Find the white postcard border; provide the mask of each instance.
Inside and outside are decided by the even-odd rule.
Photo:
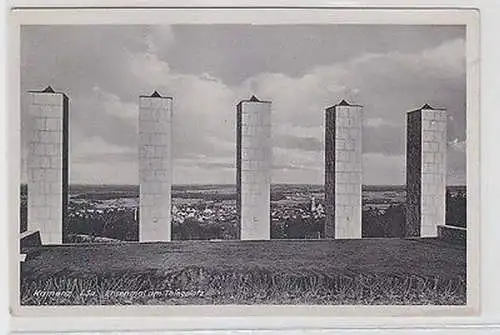
[[[479,158],[480,154],[479,139],[479,24],[476,12],[461,10],[440,10],[434,11],[423,9],[410,12],[403,10],[327,10],[323,9],[305,10],[305,15],[298,10],[288,10],[287,15],[283,15],[284,9],[280,9],[281,14],[269,9],[264,11],[255,9],[239,10],[210,11],[203,9],[194,10],[177,10],[168,22],[175,23],[185,22],[194,23],[233,23],[276,24],[276,17],[280,14],[280,23],[342,23],[425,24],[433,23],[446,24],[467,24],[467,99],[468,103],[467,122],[467,134],[468,222],[477,223],[468,230],[468,288],[467,293],[469,303],[467,307],[427,306],[247,306],[144,306],[122,307],[86,306],[57,306],[19,307],[19,263],[13,255],[18,254],[17,226],[11,225],[9,238],[10,264],[11,274],[10,279],[12,288],[10,299],[13,315],[36,316],[50,316],[95,315],[115,317],[132,316],[169,316],[168,327],[179,328],[178,320],[190,316],[205,317],[220,316],[238,318],[236,325],[245,326],[250,318],[239,318],[243,316],[253,317],[266,316],[268,320],[282,316],[294,316],[335,317],[338,322],[349,316],[380,316],[389,317],[399,315],[414,317],[412,321],[426,324],[433,322],[431,316],[466,316],[479,311],[479,209]],[[18,222],[18,210],[19,206],[18,183],[20,178],[19,95],[19,24],[132,24],[165,22],[165,17],[174,10],[142,10],[138,13],[132,9],[100,10],[96,9],[80,10],[31,10],[14,10],[10,16],[9,36],[10,50],[8,67],[9,85],[9,110],[14,111],[8,115],[9,133],[9,222]],[[188,328],[204,328],[208,325],[200,320],[197,324],[187,322]],[[83,318],[74,323],[82,325],[89,322]],[[298,317],[289,326],[303,322]],[[120,318],[116,323],[112,317],[108,323],[121,324]],[[449,322],[461,323],[463,319],[459,318]],[[145,321],[143,326],[158,324]],[[384,322],[384,318],[380,318],[376,323]],[[359,325],[359,319],[353,322]]]

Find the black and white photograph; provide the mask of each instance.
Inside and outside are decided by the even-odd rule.
[[[471,115],[467,24],[432,22],[425,24],[309,22],[278,24],[166,22],[147,24],[28,24],[19,26],[20,181],[15,238],[19,245],[15,258],[19,268],[17,296],[21,307],[78,306],[193,306],[197,305],[338,306],[430,306],[468,307],[479,283],[472,282],[468,260],[478,245],[468,234],[478,226],[469,207],[470,167],[478,163],[468,144]]]

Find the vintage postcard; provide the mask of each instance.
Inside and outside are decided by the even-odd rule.
[[[357,315],[475,315],[479,306],[479,160],[478,13],[473,10],[350,10],[324,9],[228,9],[51,11],[47,10],[13,11],[11,17],[12,54],[11,179],[11,244],[12,308],[15,315],[144,315],[314,315],[342,316]]]

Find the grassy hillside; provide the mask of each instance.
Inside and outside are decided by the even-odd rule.
[[[42,247],[33,258],[22,264],[21,287],[21,300],[23,304],[239,304],[259,303],[264,304],[465,304],[465,248],[449,245],[432,239],[412,240],[390,239],[362,239],[353,240],[213,242],[193,241],[181,241],[165,243],[134,244],[130,243]]]

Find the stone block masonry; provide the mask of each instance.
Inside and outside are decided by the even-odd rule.
[[[326,109],[325,124],[325,227],[325,239],[361,238],[362,230],[361,222],[362,218],[362,126],[362,107],[358,105],[352,105],[344,100],[342,102]]]
[[[158,241],[171,241],[171,202],[172,168],[171,148],[173,101],[171,97],[163,97],[155,91],[151,96],[140,96],[139,101],[139,172],[140,194],[139,227],[139,242]]]
[[[66,227],[66,223],[68,204],[68,173],[69,122],[69,98],[63,93],[57,93],[50,86],[42,91],[29,91],[30,97],[29,112],[34,121],[29,144],[27,161],[28,175],[28,231],[40,232],[41,244],[63,244],[63,227]]]
[[[253,96],[248,100],[243,100],[237,106],[237,210],[240,225],[239,238],[243,240],[270,240],[270,193],[272,154],[271,135],[271,102],[261,101]]]
[[[445,224],[446,202],[446,164],[447,142],[447,113],[445,109],[437,109],[426,104],[422,108],[408,113],[407,118],[407,208],[405,230],[405,237],[436,237],[438,233],[437,226]]]

